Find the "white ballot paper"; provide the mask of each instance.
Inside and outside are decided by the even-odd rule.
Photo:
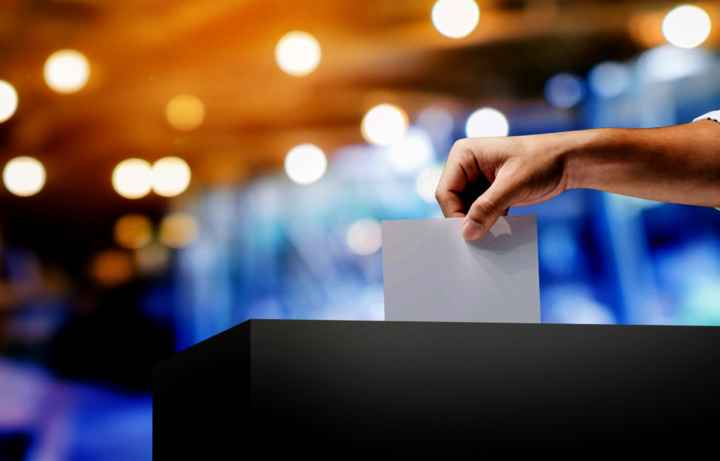
[[[383,221],[382,228],[385,307],[385,320],[396,321],[497,322],[540,323],[539,287],[536,221],[532,216],[500,218],[487,235],[479,241],[467,242],[462,237],[462,218],[446,219]]]

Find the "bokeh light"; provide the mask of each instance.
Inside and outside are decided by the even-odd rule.
[[[503,113],[493,108],[481,108],[472,113],[467,120],[465,129],[467,137],[492,137],[507,136],[509,133],[509,122]]]
[[[372,144],[383,146],[387,146],[402,139],[408,128],[408,116],[403,110],[396,106],[384,103],[373,107],[364,116],[362,122],[362,134],[366,141]]]
[[[618,96],[625,92],[629,87],[631,82],[631,73],[627,67],[621,63],[608,61],[599,64],[594,67],[589,74],[588,78],[590,87],[596,95],[606,98],[613,98]]]
[[[4,80],[0,80],[0,124],[10,119],[16,112],[18,104],[18,96],[14,87],[8,82]]]
[[[47,59],[44,66],[44,77],[47,84],[51,89],[59,93],[70,93],[77,92],[85,86],[90,76],[90,66],[86,57],[78,51],[66,49],[57,51],[50,55]]]
[[[365,256],[375,253],[382,247],[382,232],[380,223],[372,219],[362,219],[353,223],[348,229],[346,235],[346,244],[351,252],[358,255]]]
[[[432,11],[432,22],[435,28],[444,36],[455,39],[466,37],[475,30],[478,24],[480,15],[480,9],[474,0],[438,0],[434,5]]]
[[[601,303],[594,299],[592,294],[585,289],[576,287],[563,287],[548,289],[543,299],[548,299],[553,307],[543,312],[543,322],[554,323],[587,324],[612,324],[618,321],[608,306]]]
[[[283,36],[276,45],[275,52],[275,56],[277,64],[283,71],[292,76],[304,76],[313,72],[318,66],[320,62],[322,54],[320,45],[316,38],[307,32],[299,31],[292,31]]]
[[[714,55],[703,48],[695,48],[689,49],[681,48],[670,45],[663,45],[643,52],[637,60],[637,67],[640,78],[644,81],[653,82],[667,82],[698,75],[714,66]]]
[[[6,165],[3,171],[3,181],[5,186],[12,194],[23,197],[31,196],[37,194],[44,186],[46,179],[46,174],[45,169],[41,162],[34,158],[26,156],[22,156],[11,159]]]
[[[145,275],[153,275],[161,273],[168,267],[170,260],[170,253],[168,248],[156,243],[152,243],[134,251],[134,258],[139,272]]]
[[[410,128],[401,140],[393,144],[388,148],[389,160],[394,170],[399,173],[408,173],[416,171],[425,166],[432,160],[435,155],[432,142],[429,136],[424,130],[417,128]]]
[[[198,97],[187,94],[181,94],[172,98],[166,106],[166,118],[169,124],[174,128],[178,130],[185,131],[193,130],[200,126],[203,122],[205,117],[205,107],[202,101]]]
[[[177,212],[165,216],[161,222],[159,236],[161,242],[165,245],[171,248],[180,248],[185,247],[192,243],[197,238],[198,232],[198,226],[194,217],[188,213]]]
[[[434,165],[424,169],[417,175],[415,186],[417,194],[426,202],[431,204],[436,202],[435,197],[435,193],[441,177],[443,169],[441,165]]]
[[[436,141],[440,143],[445,143],[451,137],[454,126],[454,120],[452,115],[445,109],[441,107],[428,107],[420,112],[417,117],[417,125],[421,127]]]
[[[178,157],[164,157],[155,162],[152,167],[152,189],[159,195],[166,197],[171,197],[176,196],[184,192],[189,186],[191,179],[191,170],[188,164],[182,159]]]
[[[139,214],[128,214],[119,218],[116,222],[114,228],[114,238],[116,243],[121,247],[129,249],[136,249],[141,248],[149,244],[152,239],[152,224],[148,218]]]
[[[546,82],[545,89],[545,96],[547,101],[553,106],[558,108],[567,109],[576,105],[584,98],[584,89],[582,81],[576,75],[568,73],[561,73],[552,77]]]
[[[127,281],[132,277],[134,270],[133,262],[130,256],[127,252],[119,250],[106,250],[99,253],[92,259],[89,270],[92,277],[98,284],[105,286],[115,286],[123,283]]]
[[[284,166],[287,176],[294,182],[303,185],[307,185],[316,182],[325,174],[327,167],[327,160],[325,154],[319,147],[312,144],[301,144],[291,149],[285,157]]]
[[[662,31],[665,38],[670,44],[683,48],[693,48],[699,46],[707,39],[710,34],[712,26],[710,17],[706,11],[699,7],[694,5],[681,5],[671,10],[665,17],[662,24]]]
[[[137,199],[143,197],[149,193],[152,187],[152,183],[153,177],[151,165],[146,161],[138,158],[125,159],[117,165],[113,171],[112,176],[112,184],[116,192],[123,197],[130,199]]]

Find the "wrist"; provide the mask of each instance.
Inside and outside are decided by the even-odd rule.
[[[611,161],[613,157],[612,153],[617,151],[624,138],[622,129],[594,129],[569,132],[560,134],[562,137],[556,141],[558,143],[557,148],[564,162],[565,168],[565,179],[566,189],[584,189],[589,188],[596,189],[601,187],[603,166],[606,162]]]

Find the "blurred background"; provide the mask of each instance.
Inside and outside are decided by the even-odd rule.
[[[441,216],[432,196],[449,147],[459,137],[517,135],[596,127],[650,127],[687,122],[720,105],[720,6],[717,1],[685,5],[669,1],[473,0],[217,0],[197,1],[3,0],[0,15],[0,460],[150,460],[151,440],[150,371],[154,362],[249,318],[383,319],[380,220]],[[720,211],[666,204],[589,191],[573,191],[543,205],[512,210],[512,214],[537,214],[539,222],[542,315],[545,322],[720,325]]]

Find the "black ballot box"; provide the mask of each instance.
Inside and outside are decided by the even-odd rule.
[[[628,440],[640,443],[703,441],[707,434],[720,435],[720,328],[704,327],[337,321],[250,320],[179,353],[156,367],[153,379],[153,459],[242,459],[239,454],[289,452],[296,455],[433,456],[465,455],[481,452],[494,443],[563,441],[589,443]]]

